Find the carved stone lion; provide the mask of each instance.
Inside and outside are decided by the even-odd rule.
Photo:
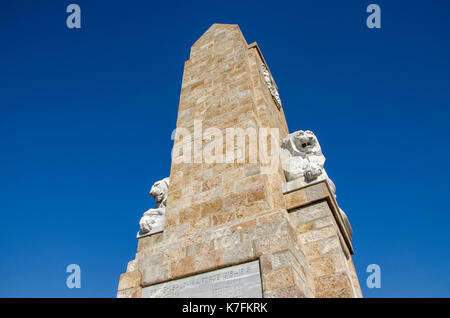
[[[165,212],[167,201],[168,192],[169,184],[169,178],[165,178],[154,183],[150,191],[150,196],[156,200],[155,208],[150,209],[145,212],[139,222],[140,228],[140,235],[153,233],[158,232],[163,230],[165,222]]]
[[[287,181],[293,180],[302,177],[304,177],[306,181],[311,181],[315,179],[323,173],[324,173],[324,167],[325,158],[322,153],[321,148],[314,133],[308,130],[307,131],[299,130],[285,137],[282,143],[281,148],[282,165]]]
[[[336,189],[334,184],[327,174],[324,168],[325,158],[323,154],[317,138],[314,133],[308,130],[304,131],[300,130],[286,136],[283,140],[281,147],[281,153],[282,165],[287,181],[298,179],[303,177],[307,183],[320,178],[320,180],[326,180],[336,198]],[[352,229],[345,213],[342,209],[339,208],[346,229],[350,236],[352,235]]]

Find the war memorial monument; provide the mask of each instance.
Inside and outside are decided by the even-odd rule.
[[[363,297],[352,260],[352,229],[345,213],[339,206],[336,199],[336,187],[324,169],[325,159],[316,135],[307,129],[289,132],[277,86],[257,43],[248,44],[237,25],[214,24],[192,45],[189,59],[185,62],[170,172],[167,177],[154,183],[149,194],[156,200],[155,207],[145,212],[139,222],[137,254],[120,277],[117,296],[141,298],[154,297],[257,297],[306,297],[311,298],[334,297]]]

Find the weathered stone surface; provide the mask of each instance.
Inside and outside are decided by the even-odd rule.
[[[135,260],[133,260],[129,262],[127,266],[127,272],[131,272],[137,270],[137,261]]]
[[[142,288],[140,287],[135,287],[131,288],[123,290],[119,290],[117,294],[117,298],[141,298],[142,294]]]
[[[303,177],[297,178],[283,183],[282,186],[282,191],[284,194],[301,189],[313,184],[318,183],[321,181],[327,181],[327,177],[328,178],[325,174],[322,174],[312,181],[308,181]]]
[[[318,200],[322,200],[326,198],[329,194],[328,188],[327,187],[325,183],[321,182],[313,185],[306,188],[305,189],[307,199],[309,202],[313,202]]]
[[[222,250],[215,250],[211,251],[207,251],[209,252],[199,254],[195,256],[195,262],[194,264],[196,272],[202,272],[210,270],[215,269],[221,265],[223,264],[223,257],[224,251]]]
[[[301,242],[305,244],[308,243],[321,240],[336,235],[335,229],[331,226],[317,230],[307,232],[299,235]]]
[[[267,253],[271,253],[288,249],[290,248],[291,244],[289,241],[289,237],[287,232],[283,232],[276,235],[272,235],[258,238],[254,240],[255,252],[257,256]]]
[[[312,243],[303,244],[303,251],[307,257],[311,257],[318,256],[320,255],[319,242],[310,242]]]
[[[286,208],[289,210],[305,205],[307,202],[306,195],[304,190],[300,189],[300,190],[293,192],[289,193],[284,196],[286,204]]]
[[[201,206],[201,214],[202,216],[206,216],[219,213],[222,211],[222,198],[218,197],[212,199],[207,202],[203,203]]]
[[[327,238],[319,242],[319,246],[320,252],[322,255],[337,251],[341,249],[341,245],[339,240],[337,236],[333,236],[328,238]]]
[[[263,275],[264,287],[265,290],[275,290],[281,288],[290,287],[296,285],[296,280],[295,276],[296,274],[292,267],[285,267],[271,272],[267,274]]]
[[[154,252],[149,255],[145,256],[142,257],[137,259],[138,263],[138,267],[141,271],[142,270],[147,267],[155,265],[159,265],[162,264],[163,260],[163,252]]]
[[[348,276],[344,273],[338,273],[340,274],[335,274],[324,276],[319,277],[314,279],[315,288],[316,292],[320,295],[322,293],[334,291],[340,291],[346,288],[351,288]]]
[[[268,298],[303,298],[307,297],[304,292],[300,291],[302,290],[296,286],[290,286],[288,287],[284,287],[276,289],[267,293],[265,297]]]
[[[271,261],[272,267],[273,269],[277,269],[282,268],[286,266],[286,264],[290,264],[294,267],[298,266],[298,261],[290,250],[286,250],[284,251],[278,252],[271,255]]]
[[[139,287],[141,283],[142,274],[138,271],[131,271],[133,272],[128,272],[121,275],[120,277],[118,290],[123,290],[135,287]]]
[[[339,290],[327,290],[316,293],[316,298],[353,298],[353,294],[351,288],[347,287],[348,288],[343,288]]]
[[[187,275],[188,274],[192,274],[196,271],[195,270],[194,256],[188,256],[181,259],[171,262],[171,279],[182,277]]]
[[[165,264],[146,266],[143,271],[143,286],[147,286],[159,282],[168,280],[170,277],[170,268],[168,263],[163,263]]]
[[[245,171],[246,176],[252,176],[260,173],[261,171],[261,166],[258,162],[258,164],[253,164],[247,167],[246,168],[246,173]]]
[[[272,271],[273,267],[272,268],[271,254],[265,254],[260,256],[260,264],[262,272],[265,273]]]
[[[318,277],[326,275],[331,275],[335,273],[335,269],[332,260],[330,256],[322,256],[324,257],[319,257],[311,260],[310,263],[310,270],[313,277]]]
[[[310,231],[314,228],[314,224],[310,222],[311,223],[307,223],[301,224],[297,227],[297,233],[300,234]]]
[[[238,223],[238,224],[232,226],[230,230],[232,231],[230,232],[243,231],[256,226],[256,219],[251,219],[251,220]]]
[[[313,227],[316,229],[318,229],[332,225],[334,225],[333,218],[330,216],[322,218],[313,221]]]
[[[300,209],[295,209],[289,212],[291,221],[295,226],[299,224],[311,222],[311,221],[331,215],[331,212],[326,201],[322,201],[317,203],[312,204]]]
[[[138,245],[137,252],[139,252],[145,249],[155,245],[162,241],[163,235],[163,233],[159,233],[152,235],[143,237],[139,239],[138,240]]]
[[[251,241],[248,241],[241,244],[237,244],[237,245],[227,249],[223,250],[224,256],[223,255],[223,260],[225,264],[236,264],[244,262],[255,258],[255,251],[253,245]]]
[[[342,254],[344,253],[334,253],[330,255],[332,261],[333,263],[335,273],[344,272],[347,270],[346,264],[345,264],[347,260],[346,260],[344,255]]]
[[[201,217],[201,210],[199,205],[195,205],[181,210],[179,214],[179,220],[180,224],[188,222],[193,222],[198,221]]]

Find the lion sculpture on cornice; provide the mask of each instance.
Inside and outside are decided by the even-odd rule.
[[[154,198],[156,201],[155,207],[146,211],[141,218],[139,223],[140,227],[140,231],[139,235],[149,234],[157,232],[162,231],[165,223],[165,211],[167,203],[167,199],[169,186],[169,178],[165,178],[154,183],[150,191],[150,196]]]
[[[325,159],[318,141],[314,133],[308,130],[305,131],[299,130],[285,137],[282,143],[281,150],[283,170],[284,170],[287,181],[293,180],[302,177],[308,182],[312,181],[318,178],[321,174],[325,173],[324,168]]]

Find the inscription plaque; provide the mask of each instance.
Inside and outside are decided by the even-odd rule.
[[[262,298],[262,285],[259,264],[259,260],[247,263],[233,266],[180,279],[154,285],[143,288],[142,298],[226,298],[230,297],[237,298]]]

